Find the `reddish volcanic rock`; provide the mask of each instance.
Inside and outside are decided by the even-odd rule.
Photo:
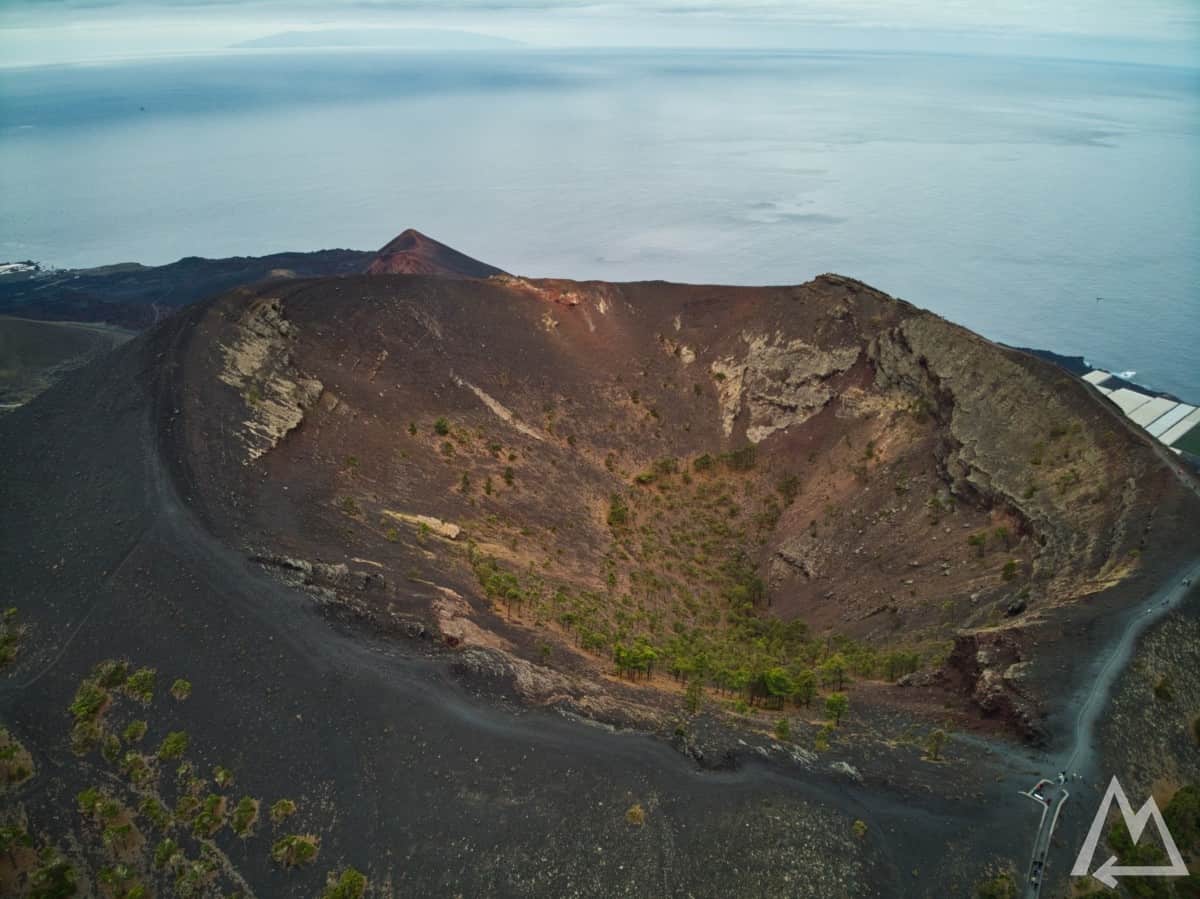
[[[472,258],[428,237],[413,229],[407,229],[380,250],[367,269],[368,274],[410,274],[433,275],[455,278],[487,278],[494,275],[505,274],[502,270]]]

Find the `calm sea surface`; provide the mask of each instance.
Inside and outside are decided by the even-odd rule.
[[[375,248],[409,225],[503,268],[525,274],[625,280],[657,278],[695,282],[798,283],[829,270],[854,276],[1003,341],[1080,355],[1196,401],[1200,395],[1200,70],[1021,59],[815,53],[671,53],[379,54],[259,54],[0,71],[0,256],[70,268],[129,260],[158,264],[187,255],[224,256],[331,247]]]

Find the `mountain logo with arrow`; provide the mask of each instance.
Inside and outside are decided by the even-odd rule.
[[[1114,800],[1118,805],[1133,844],[1138,842],[1149,821],[1154,821],[1169,859],[1169,864],[1121,866],[1117,864],[1117,856],[1111,856],[1093,872],[1092,876],[1110,888],[1116,888],[1118,877],[1184,877],[1189,873],[1178,848],[1157,805],[1151,796],[1136,814],[1115,775],[1107,789],[1071,872],[1072,877],[1088,876],[1109,811]]]

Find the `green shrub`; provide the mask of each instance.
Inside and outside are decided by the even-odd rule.
[[[162,829],[170,825],[170,814],[168,809],[157,799],[153,797],[145,797],[139,805],[139,813],[155,826]]]
[[[90,721],[94,720],[109,701],[109,694],[90,679],[82,681],[77,689],[74,700],[69,707],[69,710],[77,722]]]
[[[170,690],[171,694],[176,700],[181,701],[188,699],[190,697],[192,686],[186,679],[179,678],[174,681]]]
[[[168,866],[179,851],[179,846],[175,841],[169,838],[165,838],[156,846],[154,857],[154,866],[161,869]]]
[[[244,796],[239,801],[234,810],[232,818],[232,827],[235,833],[242,837],[247,837],[251,835],[258,818],[260,804],[258,800],[248,796]]]
[[[101,754],[104,759],[111,764],[115,764],[120,757],[121,753],[121,743],[119,737],[113,734],[106,734],[101,741]]]
[[[152,701],[155,687],[156,671],[152,668],[142,668],[130,675],[124,686],[125,693],[143,704],[147,704]]]
[[[89,787],[77,794],[77,804],[79,812],[87,816],[91,816],[95,815],[104,796],[101,790],[95,787]]]
[[[326,887],[322,894],[322,899],[361,899],[365,892],[368,882],[364,874],[349,866],[340,872],[330,872],[327,879]]]
[[[271,852],[272,860],[286,867],[295,867],[311,863],[316,857],[319,850],[319,841],[316,836],[308,834],[293,834],[281,838],[274,843]]]
[[[63,899],[76,895],[78,887],[76,873],[67,859],[57,850],[51,847],[45,847],[39,852],[37,868],[29,875],[27,884],[30,896],[36,899]]]
[[[608,525],[613,528],[623,527],[629,523],[630,515],[629,509],[623,498],[619,495],[614,493],[610,497],[610,505],[607,520]]]
[[[742,472],[754,469],[756,464],[757,453],[755,444],[749,444],[721,455],[721,458],[730,470]]]
[[[135,751],[129,751],[124,754],[121,763],[121,770],[134,786],[143,786],[154,779],[154,770],[149,763],[146,757]]]
[[[201,806],[200,800],[192,794],[185,794],[177,799],[174,811],[177,818],[182,821],[187,822],[191,822],[196,816],[200,812]]]
[[[297,804],[288,798],[277,800],[270,808],[270,815],[272,822],[277,824],[292,816],[297,810]]]
[[[180,731],[169,732],[162,742],[158,750],[158,757],[163,760],[176,759],[180,758],[186,750],[189,744],[189,738],[186,732]]]
[[[131,722],[126,726],[122,732],[122,738],[128,743],[136,743],[143,739],[147,731],[148,726],[146,721],[138,719]]]
[[[833,722],[834,726],[838,726],[841,720],[847,712],[849,708],[848,698],[845,693],[835,692],[829,695],[826,699],[826,714]]]
[[[777,490],[784,500],[785,504],[790,506],[800,493],[801,487],[800,479],[795,475],[789,475],[781,479],[777,486]]]
[[[827,724],[822,726],[814,737],[814,750],[818,752],[828,751],[830,747],[830,740],[832,736],[834,728],[832,724]]]
[[[434,432],[439,436],[445,436],[449,434],[450,428],[450,424],[447,419],[443,417],[439,417],[435,422],[433,428]]]
[[[926,750],[930,759],[936,761],[940,759],[940,752],[947,739],[946,733],[940,729],[935,729],[929,733],[926,742]]]
[[[0,854],[10,854],[17,848],[33,846],[33,841],[29,834],[21,827],[17,825],[0,825]]]
[[[223,827],[226,819],[226,798],[217,794],[209,794],[204,800],[199,811],[193,822],[193,832],[196,836],[211,837]]]
[[[98,685],[107,689],[115,689],[123,685],[128,677],[130,664],[123,660],[108,660],[98,664],[94,671],[94,680]]]

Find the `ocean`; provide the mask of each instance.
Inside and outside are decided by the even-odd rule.
[[[462,53],[262,51],[87,65],[0,69],[0,261],[30,258],[59,268],[338,247],[374,249],[408,226],[515,273],[580,278],[762,284],[800,283],[824,271],[850,275],[1006,343],[1070,353],[1193,401],[1200,396],[1200,69],[1000,57],[827,52],[523,51]]]

